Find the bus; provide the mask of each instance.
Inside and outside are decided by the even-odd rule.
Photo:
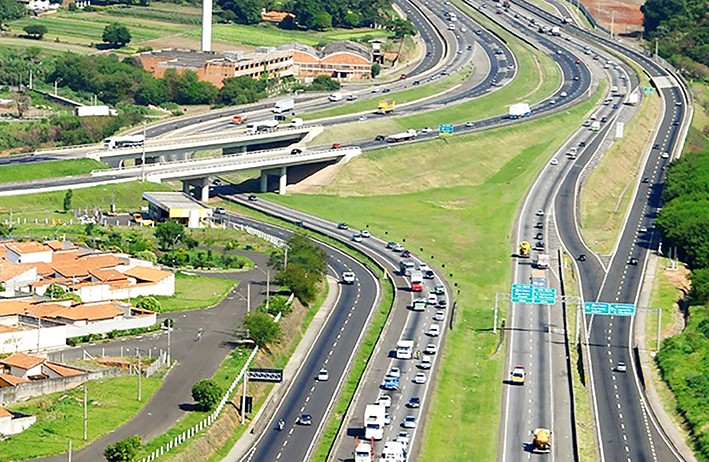
[[[142,134],[140,135],[136,135],[120,136],[104,139],[104,149],[106,150],[122,148],[137,147],[143,146],[145,139]]]
[[[397,343],[396,348],[396,359],[411,359],[413,356],[414,344],[414,340],[402,339]]]

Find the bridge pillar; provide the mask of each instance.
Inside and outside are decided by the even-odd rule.
[[[182,189],[183,193],[190,195],[190,180],[182,180]]]
[[[287,182],[287,166],[286,168],[285,166],[280,168],[279,185],[279,195],[284,195],[286,194]]]
[[[260,192],[263,193],[267,192],[268,188],[268,174],[267,170],[263,170],[261,171],[260,180]]]
[[[200,200],[205,203],[207,203],[209,199],[209,179],[210,178],[206,177],[205,178],[201,178],[197,180],[198,182],[198,187],[201,187],[201,196]]]

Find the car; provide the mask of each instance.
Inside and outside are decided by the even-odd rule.
[[[614,109],[618,109],[619,107],[618,103],[614,103],[612,108]]]
[[[222,207],[216,207],[214,211],[214,213],[221,214],[225,214],[226,212],[226,210]]]
[[[432,358],[429,356],[425,356],[423,357],[422,357],[420,362],[417,366],[421,369],[430,369],[432,366]]]
[[[575,59],[575,64],[580,64],[580,59],[578,58]],[[577,77],[575,77],[575,80],[577,80]]]
[[[423,372],[418,372],[413,379],[413,382],[417,384],[425,384],[427,379],[426,376],[427,375]]]
[[[337,225],[337,227],[338,229],[343,230],[347,230],[349,228],[347,224],[343,222],[342,222]]]
[[[392,249],[392,251],[397,252],[402,252],[404,249],[405,248],[401,245],[397,243]]]
[[[650,178],[649,177],[645,177],[642,179],[642,183],[648,183],[650,182]]]
[[[420,85],[420,81],[416,80],[418,81],[414,81],[413,84],[415,86],[416,86]]]
[[[463,52],[463,50],[459,49],[457,50],[457,54],[462,54]]]
[[[433,131],[432,128],[428,127],[425,127],[420,130],[420,133],[424,134],[431,133]]]
[[[445,312],[443,311],[436,311],[432,319],[435,321],[444,321],[445,319]]]
[[[673,126],[678,126],[679,124],[679,120],[674,120],[672,123]]]
[[[538,249],[544,249],[545,247],[545,246],[544,242],[540,241],[536,243],[535,246]]]
[[[357,233],[358,234],[354,234],[351,239],[354,242],[362,242],[363,238],[362,238],[361,234]]]
[[[555,158],[553,158],[550,162],[551,165],[558,165],[559,163],[559,161]]]
[[[360,235],[364,238],[369,238],[371,237],[371,233],[367,230],[362,230],[360,233]]]
[[[436,295],[440,295],[444,294],[445,289],[443,285],[444,284],[436,284],[434,288],[434,293],[438,294]]]
[[[542,209],[537,209],[536,214],[538,216],[544,216],[544,210]]]
[[[303,152],[302,149],[295,148],[290,151],[291,155],[297,155],[302,153]]]
[[[405,249],[403,251],[402,249],[401,256],[404,257],[409,257],[411,256],[411,252],[409,250]]]
[[[298,416],[298,417],[296,421],[297,424],[305,426],[309,426],[312,425],[313,421],[312,416],[307,413],[303,413]]]
[[[476,29],[475,32],[476,35],[480,35],[482,34],[482,30],[480,29]]]
[[[333,143],[332,145],[332,149],[339,149],[343,146],[339,143]]]
[[[417,396],[412,396],[409,400],[406,406],[410,408],[419,408],[421,403],[421,399]]]
[[[355,282],[356,276],[355,278],[355,273],[351,271],[346,271],[342,273],[342,282],[345,284],[352,284]]]
[[[380,91],[380,89],[376,87],[375,87],[371,89],[371,93],[379,93]]]
[[[559,55],[563,54],[562,50],[558,50],[555,52]]]
[[[574,76],[573,79],[574,81],[578,81],[579,79],[579,77],[578,76]]]
[[[404,80],[405,79],[407,78],[407,74],[403,73],[400,75],[400,79]]]
[[[423,278],[426,279],[433,279],[435,278],[435,274],[432,269],[428,269],[423,272]]]
[[[401,374],[401,371],[399,367],[393,366],[391,367],[390,367],[388,373],[387,371],[387,376],[392,377],[400,378]]]
[[[586,261],[587,259],[586,255],[584,254],[579,254],[579,256],[577,258],[578,261]]]
[[[392,420],[391,415],[390,413],[385,413],[384,420],[385,425],[390,425]]]
[[[627,367],[624,361],[619,361],[616,366],[616,371],[619,372],[624,373],[627,371]]]
[[[586,127],[590,127],[592,123],[590,120],[585,120],[582,125],[582,126]]]
[[[432,293],[431,292],[428,296],[427,300],[427,304],[434,305],[437,303],[437,298],[436,294]]]
[[[423,262],[421,262],[418,269],[423,272],[430,269],[427,264],[428,263]]]
[[[586,142],[585,141],[581,141],[580,143],[579,141],[579,147],[584,147],[586,146]]]
[[[411,286],[411,291],[414,292],[422,292],[423,290],[423,285],[420,283],[412,283]]]
[[[474,122],[470,121],[472,122],[467,122],[465,123],[465,127],[470,128],[474,127]]]
[[[602,117],[600,121],[603,123],[607,122],[607,117],[603,116],[605,117]]]
[[[381,394],[378,398],[375,404],[381,405],[386,407],[390,407],[392,404],[392,400],[390,395],[385,393]]]
[[[534,226],[534,228],[539,229],[543,229],[544,225],[544,223],[542,222],[537,222]]]
[[[368,117],[364,115],[361,116],[357,119],[360,121],[364,121],[368,119]]]
[[[383,382],[382,388],[386,390],[397,390],[398,388],[399,382],[399,378],[398,377],[394,377],[386,376],[384,379],[384,384]]]
[[[535,239],[540,240],[544,239],[543,238],[543,232],[542,234],[541,232],[536,234]]]
[[[411,415],[405,417],[404,421],[402,423],[402,427],[405,428],[409,428],[411,429],[416,428],[417,424],[416,417]]]
[[[317,376],[317,380],[320,381],[328,381],[329,379],[329,375],[328,371],[324,368],[322,368],[319,372]]]
[[[384,141],[386,137],[385,135],[379,134],[380,135],[376,135],[374,140],[377,141]]]
[[[395,441],[401,443],[405,446],[407,446],[410,442],[410,437],[409,433],[405,431],[402,431],[398,433]]]
[[[630,257],[627,262],[628,266],[629,265],[637,266],[638,264],[638,259],[634,257]]]
[[[446,308],[447,306],[447,300],[444,298],[440,298],[436,303],[436,308]]]
[[[552,105],[553,105],[557,102],[553,99],[551,100],[549,100],[549,104]]]
[[[357,95],[351,94],[347,96],[346,100],[349,101],[353,101],[357,99]]]
[[[431,337],[438,337],[440,334],[440,325],[436,324],[431,324],[427,332],[427,335]]]
[[[434,344],[428,344],[422,353],[430,355],[435,355],[437,352],[437,346]]]
[[[222,181],[218,178],[217,178],[212,181],[212,183],[213,185],[218,186],[222,185]]]
[[[660,149],[660,145],[659,143],[655,143],[653,146],[653,149]]]
[[[467,45],[466,50],[472,50],[472,45]]]
[[[526,377],[526,373],[524,367],[518,364],[511,372],[511,383],[516,384],[523,385]]]
[[[676,103],[676,106],[682,106],[682,102],[678,100]]]
[[[666,159],[668,159],[670,156],[668,152],[664,152],[661,154],[661,158]]]
[[[641,227],[640,229],[639,227],[639,232],[642,233],[648,233],[649,231],[647,227]]]
[[[568,93],[564,91],[563,90],[560,94],[560,97],[564,98],[568,96]]]
[[[384,88],[382,91],[382,93],[389,93],[391,90],[388,88]]]
[[[386,249],[391,249],[395,246],[399,244],[396,243],[391,241],[386,244]]]

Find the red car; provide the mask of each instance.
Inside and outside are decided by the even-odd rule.
[[[402,80],[407,78],[407,74],[403,73],[400,75],[400,79],[402,79]]]
[[[340,149],[342,147],[340,143],[333,143],[332,145],[332,149]]]
[[[414,292],[421,292],[423,291],[423,287],[421,283],[412,283],[411,287],[411,291]]]

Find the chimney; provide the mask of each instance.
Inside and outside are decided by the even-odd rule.
[[[202,51],[211,51],[211,41],[212,19],[213,0],[203,0],[202,11],[202,25],[201,48]]]

